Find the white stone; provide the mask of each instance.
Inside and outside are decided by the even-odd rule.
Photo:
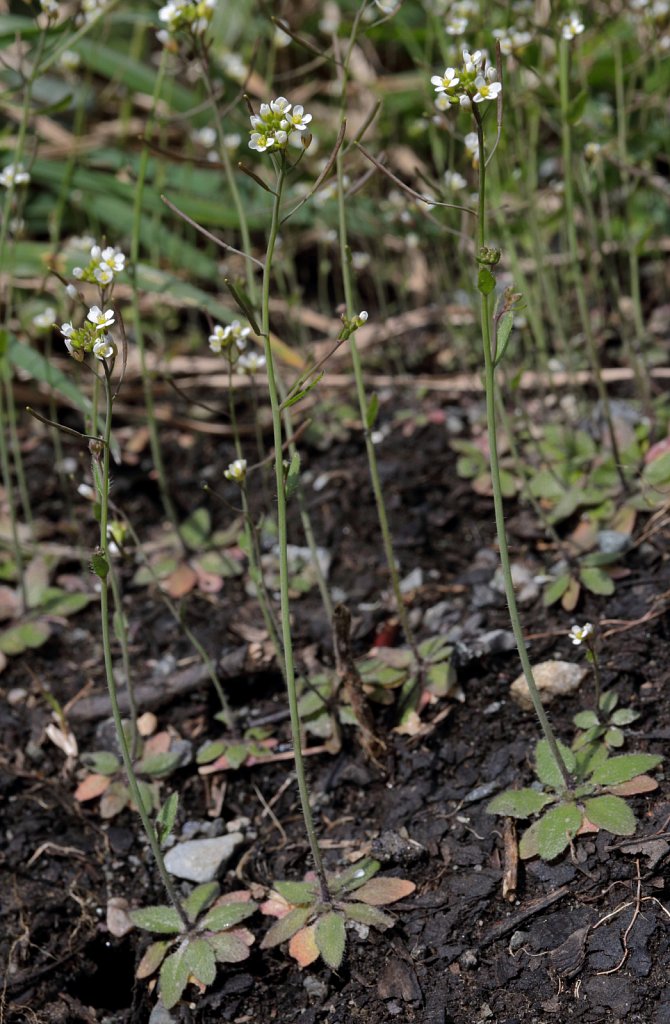
[[[243,840],[242,833],[235,832],[218,837],[192,840],[177,844],[166,853],[165,860],[167,870],[177,877],[198,883],[208,882],[214,880]]]
[[[575,663],[557,660],[552,660],[533,665],[533,674],[543,705],[548,705],[557,697],[568,696],[576,691],[587,674],[588,669]],[[516,703],[526,710],[532,710],[533,706],[525,677],[522,673],[511,685],[510,692]]]

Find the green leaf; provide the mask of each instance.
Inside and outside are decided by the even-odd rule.
[[[167,957],[163,962],[160,972],[160,991],[161,999],[166,1009],[172,1008],[179,1000],[187,984],[190,971],[185,955],[189,943],[185,940],[176,952]]]
[[[623,746],[625,741],[625,737],[623,732],[620,728],[613,726],[607,730],[604,736],[605,743],[610,747],[619,748]]]
[[[138,774],[156,778],[163,777],[168,775],[177,768],[182,758],[182,753],[169,752],[150,754],[140,760],[135,767]]]
[[[27,649],[35,649],[43,645],[49,638],[51,634],[51,627],[47,622],[39,620],[18,625],[0,633],[0,651],[7,655],[15,655],[23,653]]]
[[[549,607],[559,601],[570,585],[571,579],[570,574],[563,574],[545,587],[543,594],[543,603],[545,607]]]
[[[325,374],[325,371],[321,371],[304,387],[300,389],[282,402],[281,409],[283,410],[295,405],[299,402],[315,388],[322,379]]]
[[[252,915],[256,909],[256,904],[249,901],[224,904],[214,907],[207,914],[203,920],[202,927],[208,931],[220,932],[239,923]]]
[[[196,763],[199,765],[207,764],[217,759],[225,753],[228,745],[228,742],[224,740],[206,742],[197,752],[196,757]]]
[[[380,861],[368,858],[364,858],[342,872],[329,878],[329,885],[334,895],[343,891],[350,892],[355,891],[368,882],[380,869]]]
[[[375,907],[364,903],[343,903],[341,908],[347,919],[362,923],[381,930],[385,930],[391,927],[395,922],[394,918]]]
[[[41,30],[34,18],[15,15],[0,15],[0,39],[3,45],[10,42],[13,42],[16,36],[26,37],[40,35]]]
[[[331,969],[336,970],[340,967],[344,954],[346,942],[345,919],[341,914],[334,910],[321,916],[316,922],[314,934],[316,944],[323,959]]]
[[[537,837],[537,842],[539,854],[544,860],[552,860],[565,849],[580,827],[582,820],[582,815],[576,804],[560,804],[546,812],[538,822]]]
[[[579,578],[583,585],[591,592],[598,595],[608,596],[614,593],[615,589],[615,583],[612,577],[599,568],[581,568],[579,572]]]
[[[286,915],[275,922],[265,935],[261,943],[261,949],[267,949],[276,946],[283,942],[288,940],[304,926],[313,912],[313,905],[305,907],[297,907]]]
[[[318,882],[302,882],[280,881],[274,883],[273,887],[289,904],[298,906],[310,904],[314,904],[318,895]]]
[[[565,784],[559,767],[550,749],[546,739],[542,739],[538,743],[535,750],[536,762],[536,773],[541,782],[554,789],[561,789]],[[575,756],[573,752],[558,740],[558,748],[568,772],[574,771],[575,765]]]
[[[156,819],[156,823],[159,841],[162,845],[171,834],[175,823],[179,801],[179,794],[175,791],[169,795],[167,799],[163,804]]]
[[[567,119],[570,124],[575,125],[581,120],[584,112],[588,96],[587,90],[582,90],[573,98],[569,104],[567,112]]]
[[[250,297],[246,293],[242,287],[228,278],[224,278],[224,282],[230,291],[232,296],[242,313],[248,321],[254,333],[258,336],[262,336],[263,332],[257,321]],[[196,217],[193,219],[200,219]]]
[[[593,727],[598,727],[600,723],[598,716],[594,711],[587,710],[580,712],[573,717],[574,724],[580,729],[589,729]]]
[[[497,367],[502,361],[507,349],[514,321],[514,312],[508,309],[503,315],[498,323],[496,335],[496,354],[495,363]]]
[[[201,984],[208,986],[214,982],[217,970],[215,952],[205,938],[193,938],[188,940],[187,946],[184,952],[184,960],[189,969],[190,973],[194,975]]]
[[[82,758],[83,763],[95,773],[107,776],[113,776],[120,768],[120,761],[116,755],[107,751],[101,751],[84,754]]]
[[[198,885],[189,895],[184,901],[183,905],[189,919],[192,923],[196,921],[201,914],[218,896],[220,892],[220,887],[217,882],[213,881]]]
[[[636,819],[631,809],[623,798],[612,795],[603,795],[586,800],[584,804],[586,816],[594,824],[616,835],[633,835],[636,829]]]
[[[612,785],[625,782],[658,766],[663,760],[663,756],[641,753],[639,754],[631,754],[619,755],[608,759],[598,766],[591,776],[591,782],[602,785]]]
[[[588,776],[600,765],[607,760],[608,752],[606,744],[599,742],[597,743],[590,743],[576,753],[576,758],[575,773],[579,779],[583,779]]]
[[[653,460],[645,466],[641,480],[642,484],[651,487],[660,487],[670,483],[670,450]]]
[[[599,702],[599,708],[607,715],[611,714],[617,706],[619,699],[618,695],[613,691],[606,691],[601,696]]]
[[[527,818],[539,811],[553,800],[553,796],[528,788],[524,788],[517,790],[507,790],[496,797],[487,805],[487,813],[503,815],[518,818]]]
[[[211,517],[209,511],[206,507],[202,506],[194,511],[180,527],[179,531],[181,538],[186,546],[192,550],[197,551],[206,545],[211,532]]]
[[[519,843],[519,855],[521,859],[527,859],[539,855],[538,836],[538,829],[541,821],[539,820],[532,823],[526,830],[521,837]]]
[[[98,576],[102,580],[106,579],[109,572],[109,564],[104,556],[100,553],[95,553],[91,559],[91,568],[94,574]]]
[[[295,451],[292,456],[286,477],[285,486],[286,500],[288,501],[295,493],[298,487],[300,470],[300,455],[298,451]]]
[[[66,617],[82,610],[93,600],[93,595],[82,593],[70,593],[55,587],[47,587],[42,594],[40,602],[40,613],[56,616]]]
[[[183,923],[176,909],[166,905],[158,905],[130,911],[129,916],[133,923],[141,929],[160,934],[173,934],[180,933],[183,929]]]
[[[64,397],[88,419],[91,414],[91,404],[89,400],[79,389],[73,377],[67,375],[56,366],[45,358],[40,352],[21,342],[12,336],[10,340],[9,351],[9,361],[15,367],[24,371],[32,378],[40,383],[45,384]]]
[[[368,403],[366,413],[366,425],[369,430],[375,425],[379,410],[379,401],[378,396],[375,392],[371,397]]]
[[[135,977],[139,980],[149,977],[159,968],[170,946],[170,940],[161,940],[150,944],[144,953],[136,970]]]
[[[611,718],[612,725],[623,726],[628,725],[635,721],[640,717],[640,713],[630,708],[622,708],[615,711]]]
[[[233,933],[220,932],[207,936],[207,941],[214,951],[217,961],[224,963],[238,963],[248,958],[250,954],[248,945],[238,936]]]
[[[478,289],[482,295],[489,295],[495,288],[495,279],[491,271],[484,267],[480,267],[478,274],[478,281],[477,285]]]

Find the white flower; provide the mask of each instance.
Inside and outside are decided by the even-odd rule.
[[[594,627],[592,623],[588,622],[581,626],[573,624],[568,634],[573,644],[580,645],[594,632]]]
[[[591,162],[596,160],[601,153],[602,147],[599,143],[593,142],[592,141],[585,144],[584,149],[584,156],[586,160]]]
[[[99,360],[110,358],[115,355],[116,349],[114,344],[110,335],[105,334],[93,345],[93,353]]]
[[[109,327],[114,323],[115,317],[114,311],[110,309],[102,311],[96,304],[89,309],[87,316],[88,320],[95,325],[96,330],[104,330]]]
[[[449,170],[445,172],[444,177],[445,183],[447,188],[452,191],[458,191],[467,187],[467,180],[458,172]]]
[[[459,98],[459,105],[465,109],[470,109],[472,104],[470,98],[467,94],[463,93]]]
[[[217,137],[216,130],[210,126],[205,126],[190,133],[192,141],[206,148],[212,148],[216,143]]]
[[[367,322],[369,315],[367,311],[363,310],[358,315],[353,318],[354,325],[358,328],[363,326]]]
[[[223,56],[221,61],[224,72],[232,79],[240,83],[244,82],[247,75],[247,68],[238,53],[228,53]]]
[[[12,186],[28,184],[30,181],[30,175],[24,168],[21,162],[16,164],[7,164],[0,173],[0,184],[6,188],[10,188]]]
[[[38,329],[46,329],[51,327],[54,322],[56,315],[56,311],[54,307],[49,306],[44,308],[41,312],[35,315],[32,320],[33,325]]]
[[[307,126],[312,120],[312,114],[306,114],[302,105],[297,105],[293,108],[293,112],[289,118],[289,123],[292,127],[301,132],[306,130]]]
[[[280,27],[277,25],[275,28],[274,39],[273,37],[274,44],[277,48],[281,49],[289,46],[292,40],[291,36]]]
[[[467,31],[468,25],[468,20],[464,17],[453,17],[446,23],[445,30],[448,35],[462,35]]]
[[[561,22],[561,34],[563,39],[570,41],[583,32],[585,27],[579,16],[575,13],[572,13]]]
[[[74,328],[72,322],[68,322],[61,324],[60,328],[61,334],[66,338],[70,338],[74,332]]]
[[[443,112],[450,108],[451,104],[450,100],[448,96],[445,92],[439,92],[435,99],[434,104],[438,111]]]
[[[250,352],[241,356],[238,363],[238,366],[241,372],[251,375],[261,371],[265,368],[266,364],[265,356],[261,353],[254,352]]]
[[[121,273],[125,268],[125,264],[126,256],[120,249],[109,246],[102,250],[100,264],[103,269],[107,269],[113,273]]]
[[[247,468],[247,461],[244,459],[235,459],[224,472],[224,477],[229,480],[240,484],[245,480]]]
[[[401,6],[402,0],[374,0],[375,4],[383,14],[390,16],[396,13]]]
[[[94,270],[94,276],[97,282],[102,285],[105,286],[111,283],[114,277],[113,273],[107,269],[103,269],[102,265]]]
[[[282,116],[286,115],[291,109],[292,105],[285,97],[281,96],[271,101],[269,105],[271,111]],[[266,105],[261,105],[261,112],[263,112],[263,107]]]
[[[475,80],[475,88],[478,90],[473,98],[475,103],[480,103],[489,100],[496,100],[501,91],[502,87],[500,83],[496,82],[489,83],[483,76],[479,75]]]
[[[447,67],[444,72],[443,76],[435,75],[431,77],[431,83],[435,88],[436,92],[441,93],[456,87],[460,80],[453,67]]]
[[[318,24],[319,30],[325,34],[331,35],[337,33],[341,20],[341,13],[338,4],[331,0],[326,0],[322,12],[322,17]]]
[[[226,329],[220,325],[215,325],[212,334],[210,334],[208,340],[210,348],[213,352],[220,353],[227,339]]]
[[[57,16],[59,11],[59,5],[58,0],[40,0],[40,4],[42,11],[52,18]]]
[[[250,137],[249,148],[260,153],[264,152],[271,148],[274,144],[275,140],[273,136],[257,132],[252,132]]]
[[[77,70],[81,62],[81,58],[79,54],[74,51],[66,50],[61,55],[58,61],[58,64],[63,70],[71,72]]]
[[[353,268],[358,271],[362,271],[368,267],[371,261],[371,257],[369,253],[361,251],[355,251],[351,253],[351,260]]]
[[[482,51],[478,50],[471,54],[467,49],[463,49],[462,53],[465,71],[469,74],[474,74],[480,72],[483,64],[483,56]]]
[[[66,292],[71,299],[76,299],[78,295],[76,287],[69,283],[66,287]]]

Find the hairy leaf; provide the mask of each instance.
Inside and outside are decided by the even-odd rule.
[[[633,835],[636,829],[636,819],[630,807],[621,797],[612,795],[605,795],[586,800],[584,804],[586,815],[592,823],[616,835]]]
[[[660,756],[643,753],[638,754],[631,754],[619,755],[608,759],[596,768],[591,777],[592,782],[602,785],[610,785],[625,782],[658,766],[664,759]]]
[[[318,883],[315,881],[301,882],[282,881],[274,883],[274,888],[289,904],[298,906],[302,905],[313,904],[318,894]]]
[[[207,935],[207,941],[214,951],[217,961],[224,963],[236,963],[241,962],[249,957],[250,953],[248,944],[237,934],[233,932],[220,932]]]
[[[253,914],[257,908],[255,903],[249,902],[238,902],[215,906],[208,912],[202,923],[203,928],[213,931],[221,931],[237,924]]]
[[[537,824],[537,841],[538,851],[541,857],[546,860],[551,860],[557,856],[565,849],[580,827],[583,817],[576,804],[560,804],[546,812]]]
[[[328,879],[331,890],[334,894],[344,891],[351,892],[358,889],[372,878],[378,871],[381,865],[378,861],[368,858],[364,858],[339,874]]]
[[[335,971],[340,967],[344,954],[346,943],[345,922],[344,918],[339,912],[331,911],[318,918],[314,930],[314,938],[319,951],[325,963]]]
[[[179,801],[179,794],[175,791],[169,795],[167,799],[163,804],[159,812],[156,820],[156,824],[159,835],[159,840],[162,845],[172,832],[175,823]]]
[[[184,955],[184,959],[191,973],[205,986],[211,985],[216,978],[216,959],[214,950],[207,940],[203,938],[193,938],[188,940]]]
[[[220,885],[215,881],[211,881],[197,886],[183,902],[184,909],[190,921],[195,922],[201,914],[218,896],[220,892]]]
[[[536,762],[536,773],[541,782],[555,789],[561,789],[564,784],[562,774],[546,739],[542,739],[538,743],[535,750]],[[573,752],[559,741],[557,745],[562,756],[566,767],[569,772],[575,771],[575,756]]]
[[[318,959],[320,951],[316,941],[315,930],[315,926],[311,925],[301,929],[290,939],[288,950],[291,957],[296,960],[301,967],[306,967]]]
[[[187,984],[190,971],[185,955],[188,944],[185,940],[176,952],[164,959],[160,972],[160,989],[161,999],[166,1009],[172,1008],[179,1000]]]
[[[488,805],[487,809],[488,813],[504,815],[517,818],[527,818],[541,810],[548,803],[552,801],[552,796],[529,788],[524,788],[517,790],[508,790],[495,797]]]
[[[383,906],[400,900],[411,894],[416,888],[416,884],[406,879],[390,878],[373,878],[356,890],[357,899],[371,906]]]
[[[263,938],[260,946],[264,949],[271,948],[289,939],[301,928],[305,925],[313,910],[312,906],[297,907],[286,915],[275,922]]]
[[[167,905],[158,905],[129,911],[129,917],[136,926],[142,929],[159,934],[177,934],[183,930],[183,924],[177,910]]]
[[[160,940],[149,945],[142,957],[136,971],[135,976],[139,981],[150,976],[159,968],[171,944],[169,940]]]
[[[342,903],[341,908],[347,919],[365,924],[376,928],[380,930],[385,930],[391,927],[395,922],[394,918],[375,907],[364,903]]]
[[[105,775],[114,775],[120,768],[120,761],[116,755],[108,751],[97,751],[89,753],[83,755],[82,760],[88,768],[97,773]]]

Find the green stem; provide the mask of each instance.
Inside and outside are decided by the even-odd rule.
[[[320,885],[322,898],[329,903],[331,899],[309,799],[309,795],[302,752],[302,734],[297,695],[291,629],[287,545],[288,541],[287,530],[286,497],[282,456],[283,444],[281,411],[270,336],[270,322],[269,305],[273,255],[279,230],[281,201],[286,175],[285,156],[282,152],[277,172],[277,179],[262,282],[262,324],[273,427],[277,497],[278,536],[280,568],[281,623],[287,691],[296,771],[302,812],[310,847]]]
[[[139,356],[143,393],[152,459],[157,477],[160,496],[164,511],[172,526],[180,543],[179,523],[176,509],[170,494],[158,431],[153,394],[152,381],[147,367],[146,350],[139,300],[139,292],[137,280],[140,243],[142,208],[149,156],[149,147],[145,144],[140,155],[134,196],[129,275],[131,283],[131,307],[135,340]],[[151,110],[145,130],[145,137],[149,137],[152,121],[161,92],[166,68],[166,51],[163,50],[154,88]]]
[[[515,594],[505,524],[505,516],[497,444],[495,365],[496,354],[492,347],[493,342],[491,328],[492,314],[490,295],[481,291],[481,321],[485,374],[485,390],[491,476],[497,536],[506,597],[510,619],[518,653],[534,709],[552,754],[558,766],[567,789],[571,789],[571,779],[544,709],[536,683],[526,647]],[[484,248],[486,235],[486,176],[484,134],[481,116],[474,106],[473,111],[477,129],[479,148],[479,180],[477,246],[478,253]]]
[[[109,575],[107,571],[100,578],[100,604],[104,665],[107,685],[117,737],[132,799],[138,812],[167,894],[186,928],[190,928],[190,923],[173,882],[167,870],[157,834],[146,807],[137,780],[119,706],[116,682],[113,671],[109,614]],[[107,560],[106,549],[109,512],[110,456],[113,404],[113,395],[111,379],[111,369],[105,360],[103,364],[105,377],[106,413],[102,449],[102,476],[99,490],[100,510],[100,555]]]

